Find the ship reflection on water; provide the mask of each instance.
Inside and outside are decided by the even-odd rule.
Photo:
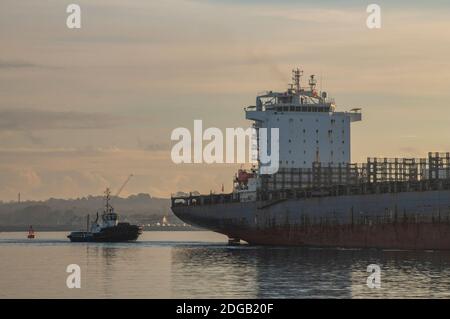
[[[23,238],[23,233],[0,233],[0,264],[0,297],[5,298],[218,298],[374,298],[382,297],[395,298],[409,297],[438,298],[450,298],[450,252],[359,250],[243,246],[227,246],[227,237],[210,232],[145,232],[139,241],[131,243],[70,243],[65,237],[66,233],[40,232],[40,237],[32,241]],[[70,264],[78,264],[81,268],[81,289],[68,289],[66,285],[66,267]],[[367,288],[367,267],[372,263],[381,267],[381,289]],[[32,259],[33,263],[17,262]]]
[[[242,247],[217,249],[201,248],[194,249],[174,248],[172,254],[172,292],[178,297],[186,298],[198,296],[217,297],[273,298],[407,298],[428,297],[445,298],[450,297],[450,253],[440,252],[387,251],[375,250],[347,250],[331,249]],[[381,288],[368,288],[367,283],[367,267],[370,263],[381,266]]]

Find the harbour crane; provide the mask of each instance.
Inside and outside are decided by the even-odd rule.
[[[130,180],[134,175],[132,174],[131,173],[119,189],[115,195],[115,197],[118,197],[119,195]]]

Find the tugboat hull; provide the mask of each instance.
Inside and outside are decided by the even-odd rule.
[[[71,242],[124,242],[133,241],[137,240],[142,233],[142,227],[135,225],[131,225],[127,223],[120,223],[116,226],[103,229],[99,232],[95,233],[89,232],[73,232],[67,236]]]
[[[75,231],[77,232],[73,232],[66,237],[69,238],[71,242],[89,242],[93,241],[92,238],[92,234],[93,233],[89,232]]]
[[[133,241],[137,240],[142,233],[142,228],[141,226],[126,224],[128,223],[119,223],[117,226],[109,228],[103,229],[101,232],[93,234],[93,241],[98,242],[120,242]]]
[[[89,214],[87,217],[87,230],[91,229],[91,231],[81,231],[73,232],[67,236],[71,242],[122,242],[135,241],[143,231],[143,227],[125,222],[118,222],[118,216],[115,212],[113,207],[110,204],[110,191],[108,188],[105,192],[105,200],[106,202],[104,211],[101,216],[101,220],[99,223],[99,216],[97,211],[97,218],[91,226],[89,222]]]

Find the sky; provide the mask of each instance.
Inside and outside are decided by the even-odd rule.
[[[23,199],[72,198],[101,193],[107,185],[116,191],[130,174],[135,174],[121,196],[142,192],[165,198],[178,191],[219,191],[223,183],[226,191],[231,191],[232,177],[241,164],[174,164],[170,157],[172,130],[178,127],[193,128],[194,119],[202,119],[205,127],[248,127],[243,108],[254,104],[257,92],[265,90],[284,90],[290,81],[290,69],[299,66],[308,74],[316,74],[321,80],[321,87],[335,98],[338,110],[345,111],[357,107],[362,108],[363,120],[352,125],[352,162],[364,162],[368,156],[405,157],[424,157],[428,151],[450,151],[450,109],[446,104],[450,97],[450,4],[446,1],[296,1],[126,0],[20,0],[1,0],[0,5],[0,201],[16,200],[19,191]],[[368,29],[366,6],[373,2],[381,6],[382,29]],[[72,2],[81,6],[82,29],[68,29],[66,8]]]

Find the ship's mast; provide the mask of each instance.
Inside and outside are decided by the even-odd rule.
[[[111,212],[112,208],[109,202],[110,202],[110,198],[111,192],[109,188],[107,188],[105,192],[105,202],[106,200],[105,209],[105,213],[107,213]]]
[[[316,83],[317,85],[317,80],[315,79],[315,75],[311,75],[309,80],[309,84],[311,92],[314,92],[315,91]]]
[[[299,94],[301,89],[301,84],[300,80],[302,75],[303,75],[303,70],[301,70],[298,68],[292,70],[292,76],[293,86],[295,89],[296,94]]]

